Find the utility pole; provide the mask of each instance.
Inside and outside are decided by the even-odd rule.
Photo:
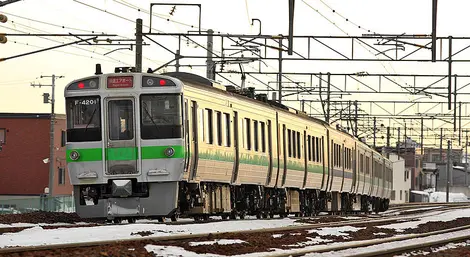
[[[465,186],[469,185],[468,184],[468,132],[466,129],[465,134],[466,134],[465,149]]]
[[[452,141],[448,140],[447,161],[447,165],[446,186],[446,201],[448,204],[449,200],[449,188],[452,165],[451,150],[451,142]]]
[[[36,86],[41,87],[52,87],[52,94],[50,100],[48,92],[43,94],[44,99],[44,103],[51,103],[51,107],[50,128],[50,145],[49,168],[49,191],[48,193],[50,197],[48,203],[50,211],[52,208],[52,201],[54,178],[54,167],[55,163],[54,158],[54,136],[55,114],[55,79],[64,77],[62,76],[51,75],[53,76],[42,76],[39,78],[44,78],[48,77],[52,78],[52,84],[50,85],[37,84],[31,83],[31,86],[36,87]]]
[[[143,45],[142,30],[143,23],[142,19],[137,19],[136,22],[136,53],[135,58],[136,56],[135,63],[135,72],[142,72],[142,43]]]

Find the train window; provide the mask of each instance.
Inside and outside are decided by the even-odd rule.
[[[320,153],[321,149],[319,141],[319,138],[317,137],[315,137],[315,158],[317,162],[320,162]]]
[[[213,135],[214,137],[213,128],[213,113],[212,109],[210,109],[206,108],[205,111],[207,126],[207,134],[206,143],[211,144],[213,144]]]
[[[298,159],[301,159],[301,151],[300,136],[300,132],[297,132],[297,138],[296,136],[297,142],[297,155]]]
[[[222,146],[222,139],[223,141],[222,132],[222,116],[221,112],[216,111],[216,117],[217,137],[217,144],[220,146]]]
[[[254,151],[259,151],[259,144],[258,121],[254,120],[253,121],[253,132],[254,138],[253,136],[254,142]]]
[[[261,138],[261,150],[263,153],[266,152],[266,146],[265,129],[265,124],[264,122],[260,122]]]
[[[133,102],[130,100],[112,100],[108,102],[108,107],[109,137],[110,140],[130,140],[134,138],[134,131]]]
[[[291,140],[292,145],[291,143],[292,149],[292,157],[295,158],[296,158],[296,132],[292,130],[292,142]]]
[[[370,174],[370,157],[366,156],[366,165],[365,170],[366,174]]]
[[[309,134],[307,138],[308,152],[308,160],[311,161],[312,161],[312,157],[311,153],[312,153],[311,136]]]
[[[182,116],[182,96],[178,94],[161,94],[157,95],[153,94],[154,95],[141,95],[140,99],[141,107],[141,139],[155,139],[178,138],[182,138],[182,131],[183,127]],[[204,119],[200,119],[201,123]]]
[[[245,136],[245,140],[246,144],[245,145],[247,150],[251,150],[251,120],[249,118],[245,118],[244,120],[245,126],[245,132],[246,130]]]
[[[101,115],[100,96],[88,96],[86,97],[82,97],[66,98],[67,138],[69,142],[102,141],[101,132]]]
[[[226,147],[230,147],[231,145],[231,136],[230,129],[231,125],[230,118],[230,114],[226,113],[224,113],[225,119],[225,136],[226,140],[225,141],[225,145]]]
[[[288,146],[287,149],[288,147],[288,157],[292,157],[292,153],[291,146],[292,148],[291,135],[291,130],[289,129],[287,129],[287,134],[288,138],[287,142]]]
[[[205,127],[204,110],[202,109],[198,109],[199,113],[199,117],[198,121],[199,125],[199,135],[202,142],[205,142]]]

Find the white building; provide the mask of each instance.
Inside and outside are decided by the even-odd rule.
[[[411,185],[411,179],[410,175],[411,171],[405,168],[405,159],[401,158],[395,154],[391,153],[389,158],[393,163],[393,187],[390,204],[395,204],[409,202],[409,197]]]

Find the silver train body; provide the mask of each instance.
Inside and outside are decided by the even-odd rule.
[[[65,88],[67,115],[67,161],[78,213],[82,217],[94,217],[118,220],[142,217],[170,217],[175,220],[178,215],[189,215],[197,219],[215,215],[233,218],[254,215],[261,217],[290,214],[312,215],[321,211],[338,212],[358,212],[383,211],[387,209],[392,188],[393,175],[391,162],[352,136],[297,111],[267,100],[263,95],[256,95],[250,90],[239,92],[199,76],[187,73],[170,73],[162,75],[139,73],[115,73],[94,76],[74,81]]]

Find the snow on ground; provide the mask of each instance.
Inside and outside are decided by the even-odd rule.
[[[245,241],[237,239],[217,239],[209,241],[191,242],[189,244],[190,246],[207,245],[219,244],[219,245],[238,244],[246,243]]]
[[[430,194],[429,201],[432,202],[446,202],[446,192],[433,192]],[[449,202],[468,202],[468,200],[466,195],[462,193],[449,193]]]
[[[371,252],[383,250],[392,249],[404,245],[420,245],[427,242],[450,238],[454,237],[465,236],[470,233],[470,229],[459,231],[430,236],[421,238],[411,239],[396,242],[384,243],[366,247],[356,248],[350,248],[345,250],[337,251],[333,251],[321,253],[311,253],[304,256],[308,257],[334,257],[349,256]],[[327,246],[335,246],[341,243],[334,243]],[[320,246],[316,246],[316,248],[310,247],[313,249],[320,248]],[[343,243],[346,244],[353,244],[354,242]]]
[[[361,228],[350,226],[344,226],[340,227],[326,227],[317,229],[309,230],[308,233],[317,233],[321,236],[329,235],[334,236],[348,236],[349,234],[342,232],[349,232],[347,231],[355,232],[365,228]]]
[[[470,209],[457,209],[455,210],[438,212],[436,211],[435,215],[428,215],[419,219],[419,221],[414,221],[399,223],[390,224],[388,225],[378,226],[378,228],[385,228],[394,229],[398,232],[402,231],[408,228],[416,228],[419,224],[423,224],[429,222],[436,221],[440,221],[444,222],[454,220],[458,218],[465,217],[470,217]]]
[[[470,241],[468,239],[466,242],[458,243],[450,243],[440,247],[435,248],[431,248],[431,251],[434,252],[439,252],[447,250],[452,249],[463,247],[466,247],[470,245]],[[409,253],[405,253],[398,255],[393,256],[395,257],[407,257],[421,255],[427,255],[431,253],[431,252],[419,250],[420,251],[413,251]]]
[[[130,235],[133,233],[144,231],[154,232],[151,236],[166,236],[178,234],[212,233],[219,232],[226,232],[244,230],[293,226],[303,225],[300,222],[294,223],[294,219],[284,218],[286,219],[266,220],[238,220],[219,222],[208,224],[185,224],[181,225],[155,224],[133,224],[113,225],[90,227],[44,229],[38,226],[32,227],[16,233],[5,233],[0,236],[0,248],[8,246],[46,245],[79,242],[85,242],[134,238],[139,238],[141,235]]]
[[[405,245],[420,245],[426,242],[447,238],[462,236],[470,234],[470,229],[466,230],[436,235],[422,238],[410,239],[397,242],[394,242],[379,244],[367,247],[355,248],[349,248],[345,250],[320,253],[311,253],[304,256],[312,257],[334,257],[349,256],[364,253],[390,249]],[[146,245],[146,250],[153,253],[157,256],[169,256],[174,257],[178,256],[199,257],[221,257],[224,255],[206,254],[198,254],[184,249],[180,247],[170,246]],[[241,255],[235,255],[230,257],[255,257],[275,255],[281,253],[294,253],[300,249],[289,250],[273,249],[275,251],[267,252],[260,252]],[[332,243],[325,245],[307,246],[300,250],[321,250],[342,245],[352,245],[358,242],[348,242]],[[451,248],[450,243],[446,247]],[[458,244],[453,244],[454,248]],[[401,235],[396,237],[402,237]]]

